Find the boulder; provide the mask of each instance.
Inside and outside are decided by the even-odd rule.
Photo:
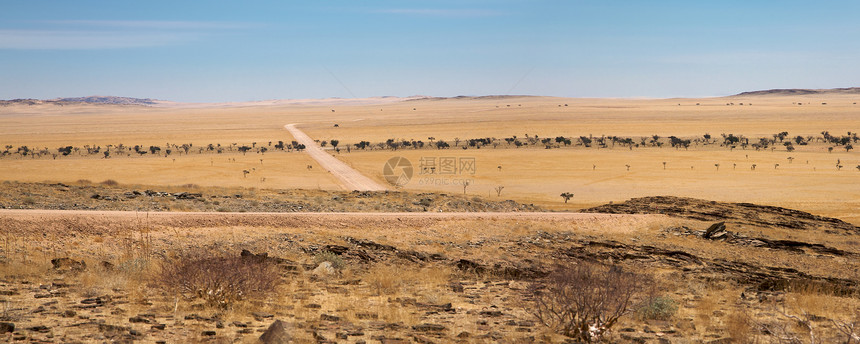
[[[5,333],[11,333],[15,331],[15,324],[10,322],[0,322],[0,334]]]
[[[324,276],[331,275],[335,273],[335,270],[331,263],[327,261],[325,261],[321,263],[312,271],[312,274],[319,276]]]
[[[268,328],[259,338],[260,342],[266,344],[285,344],[291,342],[291,336],[288,330],[289,325],[280,320],[275,320]]]
[[[727,235],[726,227],[725,222],[718,222],[710,226],[704,233],[703,238],[712,240],[716,240],[725,239]]]

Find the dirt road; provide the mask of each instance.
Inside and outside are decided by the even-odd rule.
[[[295,127],[296,124],[289,124],[284,126],[296,140],[298,142],[305,145],[305,151],[325,169],[339,179],[343,187],[348,190],[369,191],[377,191],[386,190],[387,188],[368,178],[349,166],[325,152],[307,135]]]

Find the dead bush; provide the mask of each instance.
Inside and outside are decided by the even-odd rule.
[[[268,261],[243,257],[183,257],[163,264],[161,273],[158,278],[157,283],[164,289],[175,293],[189,300],[201,299],[211,306],[226,308],[236,302],[262,296],[275,290],[282,281],[281,277],[275,265]]]
[[[559,265],[544,280],[531,284],[530,293],[534,299],[533,315],[542,323],[558,333],[583,342],[593,342],[599,340],[617,321],[623,315],[627,313],[633,297],[645,285],[647,277],[623,271],[618,266],[608,267],[581,261],[570,265]]]

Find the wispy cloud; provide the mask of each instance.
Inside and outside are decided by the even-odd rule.
[[[487,17],[504,15],[504,12],[495,10],[479,9],[433,9],[425,8],[411,9],[402,8],[398,9],[385,9],[373,11],[379,13],[397,14],[406,15],[432,16],[443,17]]]
[[[63,21],[34,21],[40,28],[0,28],[0,49],[15,50],[84,50],[138,48],[181,44],[200,39],[224,30],[233,30],[249,27],[240,23],[177,21],[127,21],[111,20],[107,21],[85,20],[65,20]]]
[[[134,29],[152,29],[175,30],[199,30],[222,29],[240,29],[249,27],[253,25],[247,23],[227,22],[211,22],[189,21],[156,21],[134,20],[55,20],[53,21],[40,21],[40,23],[55,25],[61,25],[97,27],[123,28]]]

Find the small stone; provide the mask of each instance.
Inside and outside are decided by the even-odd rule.
[[[338,322],[342,319],[341,318],[337,316],[326,314],[322,314],[321,316],[321,320],[325,321]]]
[[[212,330],[208,331],[202,331],[202,335],[207,336],[214,336],[216,335],[216,331],[211,331]]]

